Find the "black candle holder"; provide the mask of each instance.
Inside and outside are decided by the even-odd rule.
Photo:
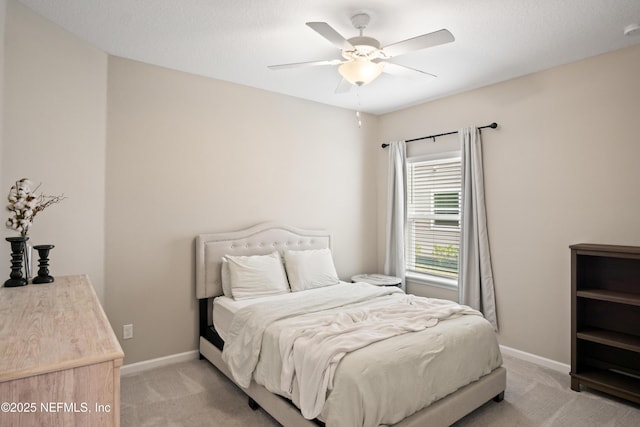
[[[51,276],[48,269],[49,265],[49,251],[54,248],[54,245],[45,244],[47,245],[36,245],[32,247],[38,251],[39,257],[39,263],[38,261],[39,268],[37,276],[33,278],[32,283],[35,284],[39,284],[50,283],[54,282],[54,277]]]
[[[9,237],[5,239],[11,244],[11,269],[10,278],[4,284],[5,287],[13,287],[24,286],[28,284],[28,280],[23,277],[22,266],[25,248],[25,242],[30,238],[21,236],[19,237]]]

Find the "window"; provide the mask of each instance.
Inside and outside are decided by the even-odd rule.
[[[407,166],[407,182],[408,186],[407,201],[408,230],[406,254],[406,269],[411,274],[432,276],[457,280],[458,274],[458,258],[460,234],[461,200],[461,164],[459,153],[449,153],[438,158],[409,159]]]

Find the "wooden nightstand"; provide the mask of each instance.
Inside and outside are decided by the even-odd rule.
[[[363,282],[378,286],[400,286],[402,281],[399,277],[389,276],[381,274],[359,274],[351,277],[351,282]]]

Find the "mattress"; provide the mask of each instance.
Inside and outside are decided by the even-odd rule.
[[[267,300],[273,297],[266,297],[254,299],[242,300],[237,301],[230,297],[220,296],[213,300],[212,320],[217,333],[224,340],[226,340],[227,334],[235,313],[239,310],[263,300]]]

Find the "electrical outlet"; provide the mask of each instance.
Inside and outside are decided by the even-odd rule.
[[[128,325],[123,325],[123,339],[132,339],[133,337],[133,324],[126,324]]]

